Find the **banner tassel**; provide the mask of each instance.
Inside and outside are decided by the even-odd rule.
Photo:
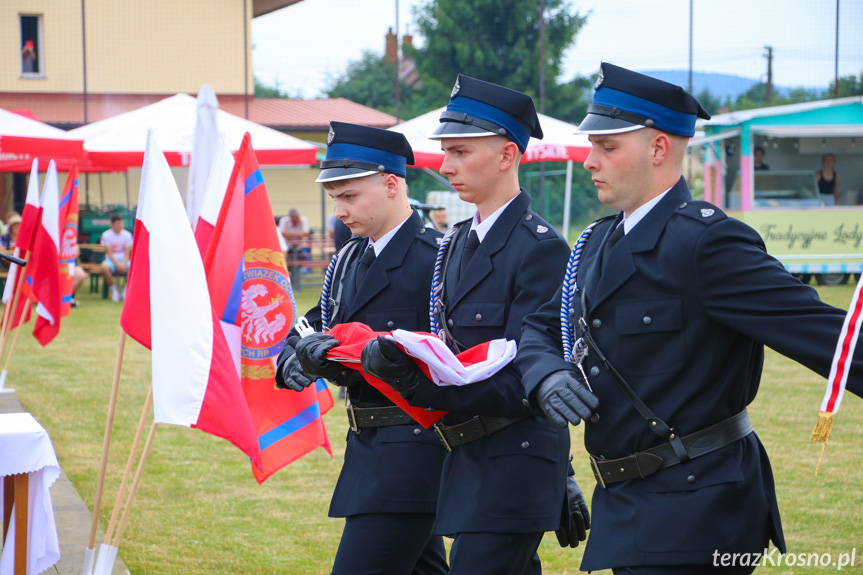
[[[822,464],[823,458],[826,450],[826,446],[833,426],[833,413],[820,411],[817,422],[811,436],[812,441],[823,443],[818,463],[816,467],[815,474],[817,476]]]

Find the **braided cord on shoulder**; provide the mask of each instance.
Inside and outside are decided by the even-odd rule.
[[[429,308],[430,332],[436,335],[441,336],[436,314],[440,300],[443,285],[441,279],[442,264],[444,260],[448,247],[456,233],[458,228],[452,226],[442,239],[437,253],[433,271],[430,294]]]
[[[586,242],[601,219],[592,223],[581,233],[572,250],[567,266],[562,288],[560,315],[560,324],[564,357],[565,361],[571,361],[575,351],[574,347],[583,347],[583,341],[573,342],[574,331],[571,319],[571,311],[574,295],[577,291],[577,274],[581,256]]]
[[[330,295],[333,279],[333,274],[339,258],[339,252],[336,252],[331,259],[325,274],[319,305],[320,306],[322,322],[322,331],[327,331],[329,326],[329,309]]]

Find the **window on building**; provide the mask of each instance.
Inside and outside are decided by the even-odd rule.
[[[20,15],[21,39],[20,49],[21,75],[27,77],[40,76],[44,75],[44,68],[43,64],[41,39],[42,35],[42,17],[39,15]]]

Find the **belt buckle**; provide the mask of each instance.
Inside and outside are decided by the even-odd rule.
[[[594,456],[590,455],[589,457],[591,465],[591,468],[594,474],[595,478],[597,482],[603,489],[607,488],[605,483],[602,477],[601,472],[598,466],[597,461],[598,461]]]
[[[449,443],[444,434],[442,426],[436,423],[434,426],[434,430],[440,440],[445,448],[448,452],[452,452],[452,448]]]
[[[356,417],[353,405],[348,404],[346,408],[348,415],[350,429],[352,429],[355,433],[359,434],[361,430],[360,429],[357,424]]]

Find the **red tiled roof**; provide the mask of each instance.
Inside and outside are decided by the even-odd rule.
[[[269,127],[284,131],[326,131],[330,121],[344,121],[382,128],[388,128],[398,123],[395,117],[343,98],[304,100],[249,97],[249,120]],[[42,122],[64,128],[74,128],[84,124],[84,99],[81,93],[6,93],[0,93],[0,109],[27,109]],[[87,98],[87,121],[92,122],[104,119],[154,103],[172,95],[128,94],[89,94]],[[221,109],[237,116],[245,117],[245,98],[240,95],[218,95]]]

